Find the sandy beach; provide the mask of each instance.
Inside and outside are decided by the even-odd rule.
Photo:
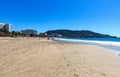
[[[64,43],[56,42],[44,39],[40,39],[40,41],[37,37],[36,39],[32,38],[29,39],[25,38],[1,38],[0,36],[0,77],[120,77],[120,56],[118,56],[116,55],[116,51],[108,49],[94,45],[88,45],[76,44]]]

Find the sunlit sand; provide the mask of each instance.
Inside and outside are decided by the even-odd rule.
[[[72,44],[55,42],[47,40],[48,39],[31,38],[27,39],[29,38],[0,38],[0,77],[120,77],[120,57],[115,54],[117,53],[112,50],[107,49],[93,45],[92,45]]]

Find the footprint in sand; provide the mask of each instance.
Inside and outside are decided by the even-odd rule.
[[[74,73],[74,77],[79,77],[79,75],[75,74]]]

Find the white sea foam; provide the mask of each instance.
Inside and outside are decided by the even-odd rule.
[[[104,45],[116,47],[120,47],[120,42],[116,42],[108,41],[100,41],[86,40],[82,40],[72,39],[68,39],[58,38],[53,39],[56,41],[67,42],[75,43],[79,43],[92,44]]]
[[[75,43],[80,44],[78,43],[82,44],[80,43],[85,44],[93,44],[102,46],[106,48],[113,49],[111,50],[116,50],[117,53],[115,54],[118,56],[120,56],[120,51],[119,53],[120,49],[120,42],[116,42],[108,41],[100,41],[86,40],[82,40],[72,39],[68,39],[58,38],[53,39],[56,41],[63,42]]]

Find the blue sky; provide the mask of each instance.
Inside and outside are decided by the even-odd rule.
[[[13,24],[13,30],[15,30],[19,31],[23,29],[35,29],[39,31],[40,32],[44,32],[48,30],[61,29],[81,30],[92,30],[92,31],[101,33],[113,35],[120,36],[120,0],[0,0],[0,23],[9,23]]]

